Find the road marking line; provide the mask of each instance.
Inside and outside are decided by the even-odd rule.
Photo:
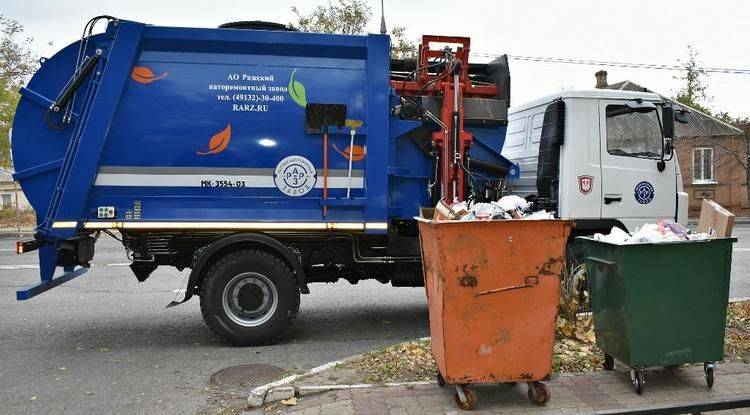
[[[750,251],[750,248],[734,248],[733,250],[736,252],[746,252]]]
[[[130,263],[108,263],[110,264],[106,264],[106,266],[129,266],[132,264]]]
[[[0,265],[0,269],[3,270],[7,270],[26,269],[37,269],[40,267],[37,265]]]

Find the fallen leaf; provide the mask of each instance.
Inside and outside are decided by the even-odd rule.
[[[292,397],[290,398],[285,400],[281,400],[281,402],[283,405],[290,406],[295,406],[298,404],[297,399],[296,397]]]
[[[561,333],[565,336],[567,337],[573,334],[574,330],[574,329],[570,324],[566,322],[560,328]]]

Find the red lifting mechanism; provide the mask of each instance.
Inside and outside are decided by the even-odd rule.
[[[443,98],[439,116],[443,126],[443,130],[433,133],[433,142],[440,158],[439,174],[442,198],[451,201],[462,201],[465,197],[464,193],[465,189],[464,155],[469,149],[473,141],[472,135],[464,130],[464,113],[462,101],[464,97],[495,97],[498,92],[498,85],[473,85],[469,77],[469,61],[470,39],[466,37],[436,36],[424,35],[420,46],[419,65],[415,71],[416,79],[409,81],[391,80],[391,86],[402,96],[438,96]],[[440,49],[430,49],[434,43],[444,47]],[[431,68],[443,69],[439,72],[430,72]]]

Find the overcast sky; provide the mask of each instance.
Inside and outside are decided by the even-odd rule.
[[[405,25],[409,36],[416,39],[423,34],[437,34],[470,36],[474,52],[667,64],[677,64],[677,59],[687,57],[687,44],[693,44],[699,52],[699,64],[709,67],[750,68],[750,2],[740,0],[700,1],[693,0],[673,1],[513,1],[407,1],[385,0],[387,26]],[[292,4],[306,11],[323,1],[311,0],[240,1],[224,0],[118,0],[83,1],[79,0],[3,0],[0,13],[20,21],[26,28],[27,34],[36,37],[35,47],[42,56],[48,56],[78,37],[86,21],[92,16],[106,14],[156,25],[203,27],[215,27],[223,22],[241,20],[262,20],[293,23]],[[518,104],[562,89],[594,87],[593,73],[599,69],[608,70],[610,83],[628,79],[670,96],[681,86],[673,77],[680,74],[674,71],[617,68],[534,62],[511,61],[513,103]],[[708,78],[709,93],[713,98],[709,108],[750,117],[750,75],[710,74]],[[372,32],[378,32],[380,7],[378,0],[369,0],[373,13]],[[44,46],[49,41],[55,42],[52,48]]]

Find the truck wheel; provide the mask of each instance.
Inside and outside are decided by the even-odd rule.
[[[238,346],[248,346],[267,345],[277,342],[288,329],[299,308],[300,295],[294,275],[288,266],[277,257],[266,252],[255,250],[240,250],[228,254],[213,264],[207,272],[203,282],[200,297],[201,311],[204,319],[213,332],[226,341]]]

